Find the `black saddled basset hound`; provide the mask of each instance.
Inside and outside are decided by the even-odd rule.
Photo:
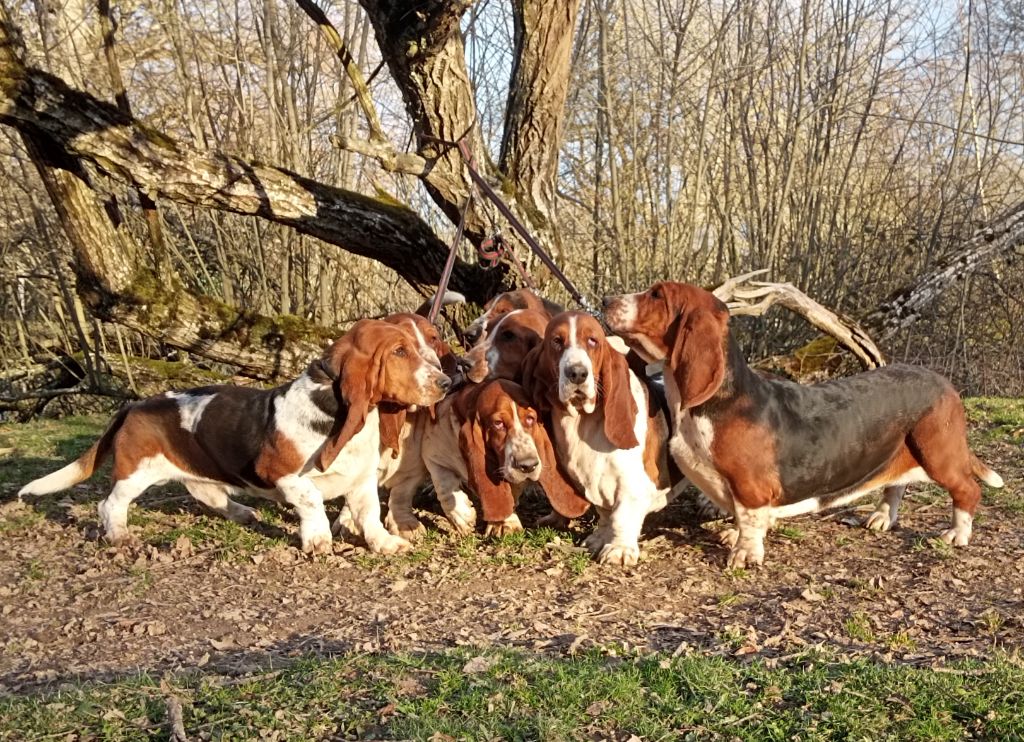
[[[958,394],[947,379],[925,368],[895,365],[808,387],[780,379],[763,377],[750,368],[729,331],[729,309],[709,291],[682,283],[662,282],[641,293],[604,298],[607,324],[649,363],[665,361],[665,382],[673,419],[670,451],[687,477],[721,508],[734,514],[737,528],[727,539],[733,542],[728,567],[762,565],[765,533],[775,519],[842,505],[881,487],[885,498],[865,524],[875,530],[888,530],[896,520],[899,505],[908,483],[933,481],[949,491],[953,501],[953,524],[940,537],[955,546],[968,545],[981,490],[974,477],[993,487],[1002,487],[1002,479],[971,452],[967,444],[965,412]]]

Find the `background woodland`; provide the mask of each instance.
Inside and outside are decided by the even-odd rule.
[[[1024,8],[1013,0],[937,3],[920,0],[422,0],[335,0],[317,5],[308,0],[0,0],[0,250],[0,414],[28,415],[85,401],[56,391],[58,387],[121,396],[227,375],[267,381],[295,371],[332,335],[360,317],[413,309],[432,291],[471,182],[452,141],[464,137],[481,172],[504,196],[584,293],[593,298],[670,278],[710,285],[760,267],[865,326],[892,359],[926,364],[948,375],[967,394],[1024,395],[1024,78]],[[486,203],[475,199],[452,285],[478,304],[516,280],[506,264],[490,271],[477,258],[475,246],[497,229],[533,271],[544,293],[568,303],[568,297]],[[749,357],[783,356],[815,337],[804,322],[775,311],[758,320],[740,320]],[[458,323],[473,315],[469,307],[448,312]]]

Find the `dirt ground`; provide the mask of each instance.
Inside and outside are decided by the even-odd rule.
[[[305,653],[429,651],[460,645],[521,647],[533,651],[568,653],[596,646],[610,653],[645,651],[697,652],[774,660],[819,644],[842,656],[869,655],[885,660],[934,667],[966,658],[1019,653],[1024,639],[1024,516],[1020,441],[1012,436],[988,436],[976,449],[1008,483],[1002,492],[986,491],[970,548],[954,550],[932,539],[950,519],[947,495],[919,487],[907,497],[897,530],[879,534],[855,525],[872,509],[868,499],[854,509],[788,520],[768,538],[766,568],[749,572],[725,572],[725,550],[696,518],[688,497],[647,519],[640,566],[624,570],[590,563],[576,546],[590,527],[576,523],[572,533],[547,532],[495,542],[451,535],[429,495],[420,499],[430,535],[412,554],[391,558],[370,555],[361,547],[337,543],[335,555],[310,561],[296,549],[296,520],[270,506],[266,522],[248,530],[206,515],[182,490],[170,487],[146,494],[133,508],[133,524],[149,545],[134,551],[113,549],[96,540],[96,503],[106,491],[103,475],[66,493],[19,504],[13,497],[24,480],[57,467],[57,458],[28,458],[13,435],[0,469],[0,568],[0,693],[28,693],[58,682],[107,678],[143,671],[158,675],[201,668],[226,674],[251,672]],[[540,503],[526,503],[527,526],[545,510]]]

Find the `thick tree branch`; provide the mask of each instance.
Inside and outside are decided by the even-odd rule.
[[[448,250],[421,218],[405,206],[322,184],[284,169],[253,163],[224,153],[200,151],[153,130],[94,97],[75,90],[53,75],[20,65],[15,54],[6,54],[0,37],[0,120],[39,141],[41,154],[50,164],[75,170],[78,157],[112,177],[150,194],[192,205],[263,217],[387,265],[414,285],[433,285],[439,278]],[[449,286],[481,304],[495,292],[502,276],[458,260]]]
[[[959,252],[939,264],[926,274],[919,276],[909,285],[896,292],[866,317],[862,324],[882,342],[891,338],[898,332],[916,322],[927,308],[931,305],[956,281],[975,270],[979,266],[1009,252],[1024,254],[1024,201],[1007,211],[977,232],[964,244]]]

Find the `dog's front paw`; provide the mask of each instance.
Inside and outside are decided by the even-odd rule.
[[[463,536],[472,534],[475,530],[476,526],[477,515],[475,509],[467,502],[459,502],[453,509],[446,513],[448,519],[458,534]]]
[[[385,519],[385,526],[392,535],[400,537],[410,541],[420,538],[425,534],[426,530],[422,523],[414,516],[406,515],[395,517],[393,513],[389,512]]]
[[[384,532],[371,539],[367,539],[367,545],[371,552],[378,554],[389,555],[405,552],[411,549],[411,545],[409,541],[401,537]]]
[[[869,530],[882,532],[890,530],[894,523],[890,518],[888,510],[876,510],[868,516],[864,523],[864,527]]]
[[[331,534],[329,533],[315,533],[308,535],[303,535],[302,540],[302,551],[311,556],[331,554],[333,549],[333,540]]]
[[[940,536],[941,540],[956,547],[968,546],[972,533],[971,529],[966,529],[954,527],[943,532]]]
[[[731,550],[735,548],[737,542],[739,537],[739,531],[735,528],[727,528],[720,531],[715,534],[718,543]]]
[[[611,543],[603,546],[597,556],[598,563],[626,567],[634,566],[639,562],[640,551],[638,545],[631,544]]]
[[[487,523],[484,532],[484,537],[501,537],[509,534],[523,531],[524,529],[519,518],[516,514],[513,514],[503,521],[494,523]]]
[[[759,567],[763,565],[764,561],[764,548],[763,543],[750,540],[742,540],[737,542],[730,552],[727,562],[727,568],[732,569],[743,569]]]

